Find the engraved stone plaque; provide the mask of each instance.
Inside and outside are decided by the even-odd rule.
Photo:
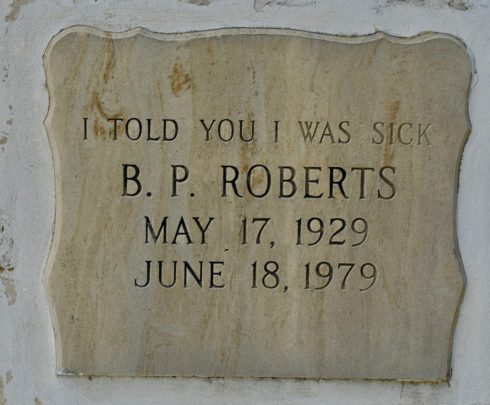
[[[113,34],[81,26],[62,31],[51,42],[44,57],[50,103],[46,126],[53,154],[56,183],[56,211],[53,242],[45,280],[53,316],[59,373],[80,375],[350,378],[441,381],[449,377],[452,336],[465,283],[457,245],[455,212],[460,156],[470,129],[467,106],[472,67],[463,44],[453,37],[433,33],[405,39],[380,34],[347,38],[285,30],[244,29],[168,35],[139,30]]]

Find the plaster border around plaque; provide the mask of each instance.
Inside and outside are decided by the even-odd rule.
[[[244,34],[271,34],[283,36],[302,37],[348,44],[360,44],[383,40],[401,44],[414,44],[439,39],[444,39],[452,41],[464,49],[471,65],[471,72],[465,96],[466,110],[466,123],[467,129],[460,146],[454,176],[453,221],[455,254],[459,263],[459,270],[463,281],[458,303],[454,312],[451,330],[446,378],[434,380],[395,379],[365,378],[318,378],[325,380],[343,380],[352,381],[361,380],[413,382],[412,383],[442,382],[450,380],[452,372],[452,349],[455,329],[460,308],[466,288],[466,276],[460,252],[457,234],[457,206],[459,186],[459,178],[463,151],[471,132],[471,124],[469,114],[469,98],[475,72],[474,59],[466,44],[458,37],[448,34],[436,32],[423,32],[409,37],[399,37],[378,31],[372,34],[347,36],[308,31],[299,29],[250,27],[236,28],[223,28],[204,30],[167,33],[159,33],[140,27],[134,28],[120,32],[110,32],[94,27],[83,25],[75,25],[63,29],[53,36],[50,40],[43,55],[43,62],[49,106],[44,121],[44,125],[53,157],[53,165],[55,201],[55,211],[52,235],[47,263],[43,275],[43,283],[52,318],[55,341],[56,359],[56,373],[61,376],[76,376],[91,375],[59,367],[61,352],[61,345],[58,333],[58,325],[55,308],[51,298],[49,280],[55,259],[60,238],[60,203],[57,196],[61,187],[60,183],[59,160],[55,142],[49,134],[55,101],[50,90],[53,86],[52,81],[48,74],[47,62],[50,51],[61,38],[74,32],[89,34],[108,39],[124,39],[140,35],[156,39],[175,40],[184,40],[198,38],[206,38]],[[261,378],[265,377],[237,377],[241,378]]]

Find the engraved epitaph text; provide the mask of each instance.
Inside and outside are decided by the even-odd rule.
[[[467,100],[472,68],[463,44],[449,36],[429,34],[405,40],[382,35],[346,38],[282,30],[230,30],[174,35],[155,34],[140,30],[115,35],[86,27],[65,30],[52,40],[44,58],[51,104],[46,123],[53,154],[56,179],[56,218],[53,244],[45,280],[52,306],[59,372],[91,375],[182,376],[228,376],[442,380],[448,378],[453,330],[464,283],[455,230],[455,208],[460,155],[469,130]]]

